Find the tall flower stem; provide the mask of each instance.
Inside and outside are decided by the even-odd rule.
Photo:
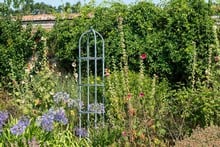
[[[215,81],[219,81],[220,79],[220,48],[218,36],[217,31],[217,26],[215,25],[214,24],[213,29],[215,39],[215,43],[216,53],[215,60],[216,64],[215,65],[215,69],[214,73],[215,77],[214,76],[215,80]],[[219,82],[215,82],[213,81],[215,86],[217,86],[218,88]]]
[[[209,50],[208,55],[208,66],[206,74],[207,82],[208,85],[210,83],[210,79],[212,75],[211,70],[212,58],[212,54],[213,46],[210,46],[208,52]]]
[[[123,27],[123,17],[119,16],[118,21],[118,27],[120,35],[120,46],[122,50],[122,59],[124,76],[124,84],[125,82],[124,91],[125,93],[130,94],[129,86],[129,82],[128,69],[129,71],[128,64],[128,56],[127,56],[125,43]],[[133,110],[132,109],[132,105],[130,100],[129,98],[127,104],[128,110],[127,115],[129,120],[128,125],[130,134],[129,137],[130,142],[133,142],[133,137],[131,133],[132,131],[132,123],[133,125],[132,119],[132,115],[130,115],[129,111]]]
[[[219,41],[218,38],[217,30],[217,26],[215,25],[214,24],[213,29],[215,40],[216,47],[217,51],[217,55],[220,55]]]
[[[192,82],[191,80],[192,85],[191,85],[193,90],[194,90],[195,84],[195,77],[196,67],[197,61],[196,63],[197,58],[196,47],[195,42],[193,42],[193,49],[194,49],[193,53],[193,57],[192,70]]]

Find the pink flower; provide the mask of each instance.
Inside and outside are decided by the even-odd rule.
[[[142,91],[139,95],[140,97],[144,97],[144,93]]]
[[[106,77],[110,76],[110,70],[106,68],[105,71],[105,75]]]
[[[220,59],[220,57],[219,56],[215,56],[214,58],[215,62],[218,62]]]
[[[147,58],[147,56],[144,52],[143,54],[141,54],[140,58],[143,60]]]
[[[122,131],[122,135],[124,138],[127,134],[126,131]]]
[[[132,96],[130,93],[127,95],[127,100],[130,100]]]
[[[110,76],[110,73],[106,73],[105,75],[106,77]]]

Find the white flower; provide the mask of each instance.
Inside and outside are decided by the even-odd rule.
[[[74,74],[75,79],[78,79],[78,75],[79,74],[75,73]]]
[[[72,67],[76,68],[74,67],[76,67],[76,63],[74,61],[72,64]]]
[[[56,67],[57,66],[56,63],[52,63],[54,64],[51,66]]]

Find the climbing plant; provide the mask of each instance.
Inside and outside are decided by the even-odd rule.
[[[147,53],[147,59],[146,61],[148,72],[152,75],[156,73],[160,76],[168,78],[172,82],[179,82],[187,84],[191,76],[194,50],[199,53],[197,55],[198,64],[196,72],[196,77],[199,79],[204,79],[203,75],[207,67],[208,53],[209,45],[214,43],[214,37],[212,28],[213,22],[210,16],[212,15],[210,4],[202,0],[193,1],[189,0],[182,0],[181,2],[177,0],[173,0],[161,5],[157,5],[147,2],[139,2],[134,5],[125,5],[121,3],[113,3],[109,6],[108,4],[95,7],[91,5],[82,6],[80,10],[81,16],[75,18],[71,21],[58,21],[54,29],[50,34],[49,39],[49,44],[50,48],[56,57],[65,65],[71,65],[72,59],[77,57],[77,40],[82,32],[92,26],[104,36],[106,44],[106,59],[107,65],[112,63],[112,57],[116,58],[116,62],[121,62],[122,52],[120,47],[119,26],[118,28],[119,19],[123,19],[122,23],[125,42],[125,48],[128,55],[129,65],[130,70],[138,71],[138,58],[140,53]]]

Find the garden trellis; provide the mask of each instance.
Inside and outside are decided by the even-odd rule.
[[[80,36],[79,43],[79,52],[78,63],[79,61],[78,71],[79,75],[78,86],[79,87],[78,94],[80,101],[84,104],[79,106],[79,137],[84,136],[82,133],[84,129],[88,132],[89,128],[93,126],[93,127],[97,128],[100,124],[104,126],[104,115],[105,111],[104,100],[104,80],[105,72],[104,67],[105,59],[104,40],[101,34],[91,28],[91,29],[85,32]]]

